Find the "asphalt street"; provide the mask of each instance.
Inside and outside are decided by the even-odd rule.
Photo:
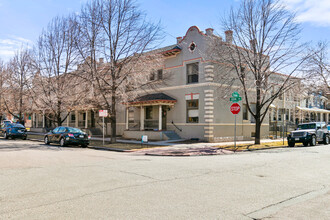
[[[319,219],[330,219],[330,145],[319,145],[315,147],[300,147],[208,156],[172,157],[142,155],[138,152],[124,153],[69,147],[61,148],[56,145],[47,146],[39,142],[0,139],[0,219]]]

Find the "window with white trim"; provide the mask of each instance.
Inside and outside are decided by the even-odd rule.
[[[198,111],[199,104],[198,100],[188,100],[186,101],[187,111],[187,123],[198,123],[199,121],[199,109]]]
[[[196,63],[191,63],[186,65],[187,73],[187,84],[194,83],[198,83],[199,73],[199,66],[198,62]]]

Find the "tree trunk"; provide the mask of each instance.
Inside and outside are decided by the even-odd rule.
[[[255,133],[255,144],[260,144],[261,136],[261,125],[260,118],[256,118]]]
[[[57,119],[56,117],[57,125],[60,126],[62,125],[62,121],[60,113],[58,114],[57,115]]]
[[[256,82],[257,87],[256,88],[256,93],[257,97],[256,104],[256,110],[255,119],[256,123],[255,128],[255,144],[260,144],[261,132],[261,104],[260,106],[261,100],[261,95],[260,82],[258,79]],[[259,74],[258,76],[259,80],[261,78]]]
[[[116,100],[115,91],[113,91],[112,94],[112,99],[111,114],[110,118],[111,126],[111,143],[115,143],[116,141]]]

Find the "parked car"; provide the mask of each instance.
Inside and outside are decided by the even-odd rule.
[[[309,123],[305,123],[299,124],[296,130],[291,132],[290,133],[287,138],[289,147],[294,147],[296,142],[297,143],[303,143],[304,146],[308,146],[309,143],[311,147],[312,146],[315,146],[317,142],[325,144],[329,144],[329,131],[325,122],[313,122]]]
[[[90,136],[89,136],[84,132],[78,128],[71,127],[67,127],[59,126],[61,127],[57,127],[46,134],[45,133],[44,139],[44,143],[48,145],[48,144],[53,143],[59,143],[62,147],[68,145],[80,145],[83,147],[87,147],[89,144]]]
[[[0,131],[2,135],[5,139],[8,139],[9,137],[14,138],[22,138],[24,141],[27,137],[26,128],[22,125],[18,123],[4,123],[1,127]]]

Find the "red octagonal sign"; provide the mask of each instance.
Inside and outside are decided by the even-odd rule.
[[[234,114],[238,114],[240,111],[240,105],[237,103],[233,103],[230,108],[230,111]]]

